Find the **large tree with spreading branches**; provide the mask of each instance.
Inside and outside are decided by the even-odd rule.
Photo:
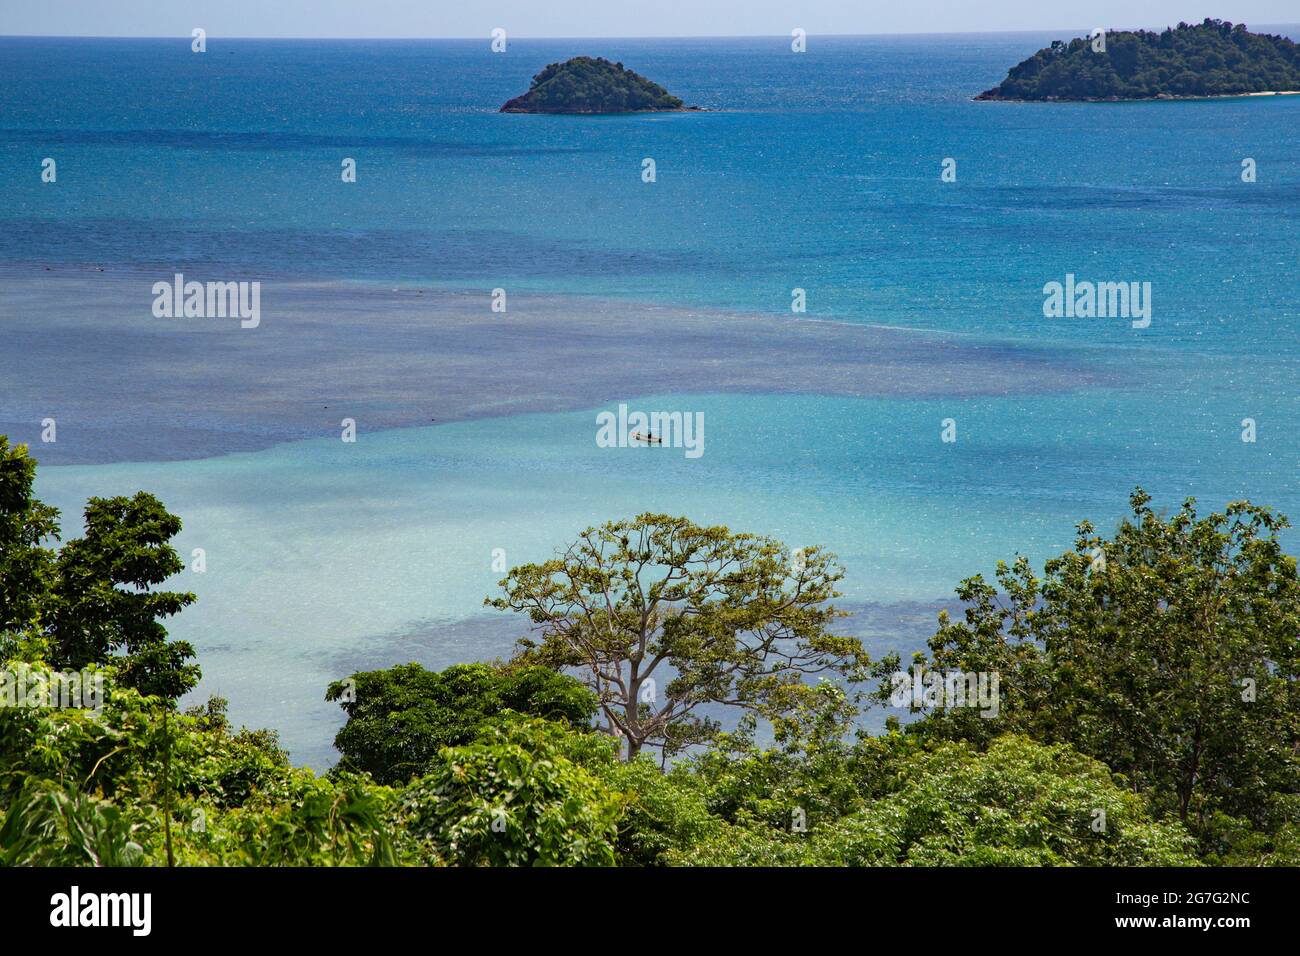
[[[666,755],[707,739],[717,730],[716,705],[734,707],[775,721],[779,734],[783,719],[804,710],[815,693],[814,675],[837,675],[853,682],[864,676],[868,660],[858,639],[831,633],[828,626],[842,614],[831,605],[842,571],[833,556],[816,547],[793,551],[774,539],[730,532],[725,526],[701,527],[682,517],[646,514],[585,530],[559,556],[545,562],[514,568],[501,583],[505,595],[484,603],[528,614],[541,638],[520,640],[519,659],[574,671],[597,695],[606,731],[625,740],[628,760],[647,746],[660,746]]]

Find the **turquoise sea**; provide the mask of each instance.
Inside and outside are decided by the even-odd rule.
[[[1300,518],[1300,335],[1300,96],[1131,104],[1002,104],[971,101],[1021,59],[1062,35],[811,38],[805,55],[774,39],[518,41],[494,55],[485,41],[209,41],[207,54],[192,54],[187,40],[0,39],[0,427],[43,459],[39,493],[63,509],[68,532],[85,497],[151,489],[184,519],[180,549],[205,548],[209,571],[177,580],[201,598],[170,630],[196,644],[206,677],[196,696],[223,693],[237,722],[278,728],[297,761],[324,767],[340,712],[322,700],[326,683],[355,670],[415,659],[434,666],[507,654],[524,623],[483,613],[497,547],[512,565],[547,556],[587,524],[655,509],[834,549],[848,568],[844,600],[873,649],[916,647],[959,579],[1021,552],[1038,561],[1069,546],[1078,519],[1112,527],[1139,483],[1170,509],[1192,494],[1208,509],[1245,496]],[[353,362],[383,330],[344,306],[368,288],[532,296],[578,314],[594,301],[625,303],[630,321],[653,324],[657,308],[696,309],[704,344],[716,310],[942,333],[996,357],[1022,349],[1095,372],[1091,383],[975,394],[942,375],[928,392],[852,396],[780,389],[781,355],[752,355],[774,386],[719,393],[711,379],[611,396],[609,402],[365,432],[354,445],[322,428],[319,437],[235,443],[248,425],[237,405],[200,393],[160,431],[140,424],[176,384],[165,374],[102,384],[121,328],[73,305],[57,281],[37,296],[14,290],[47,271],[55,279],[198,277],[316,285],[323,302],[315,341],[332,364]],[[500,115],[494,110],[545,64],[584,52],[619,60],[710,112],[601,118]],[[617,403],[705,412],[707,449],[699,459],[597,448],[594,413]],[[1066,278],[1151,283],[1151,326],[1136,330],[1126,318],[1044,318],[1043,285]],[[234,389],[273,386],[279,355],[265,349],[254,366],[158,338],[159,367],[211,361]],[[464,391],[510,393],[509,374],[494,382],[495,352],[477,345],[462,355]],[[41,447],[39,417],[74,400],[97,405],[94,432],[62,419],[60,443]],[[566,375],[585,376],[581,343],[553,341]],[[58,158],[58,183],[41,183],[42,158]],[[357,183],[340,183],[341,158],[357,159]],[[806,290],[807,313],[790,312],[793,288]],[[657,182],[641,182],[644,158],[655,159]],[[1255,159],[1257,181],[1242,182],[1242,159]],[[941,421],[952,418],[958,441],[941,442]],[[944,159],[956,160],[956,182],[940,181]],[[1256,442],[1241,441],[1245,418],[1255,421]],[[184,434],[203,415],[203,441]]]

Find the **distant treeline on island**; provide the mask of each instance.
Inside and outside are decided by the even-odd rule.
[[[1300,46],[1285,37],[1251,33],[1246,26],[1207,18],[1199,25],[1182,24],[1162,31],[1108,31],[1100,37],[1077,38],[1067,42],[1057,41],[1010,69],[1006,80],[975,98],[985,100],[1122,100],[1244,95],[1255,93],[1300,91]]]
[[[528,92],[510,100],[501,107],[501,112],[592,114],[693,110],[661,86],[624,67],[621,62],[612,62],[608,59],[582,56],[560,63],[550,64],[534,77]]]

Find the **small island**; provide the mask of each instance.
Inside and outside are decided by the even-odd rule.
[[[527,93],[507,101],[499,111],[505,113],[602,114],[695,110],[700,107],[686,107],[681,99],[668,93],[663,87],[624,67],[621,62],[612,62],[606,59],[582,56],[549,65],[534,77]]]
[[[1300,46],[1281,36],[1250,33],[1244,25],[1208,19],[1198,25],[1181,24],[1163,31],[1107,31],[1104,52],[1094,51],[1092,39],[1077,38],[1068,42],[1057,41],[1010,69],[1007,78],[999,85],[976,96],[980,100],[1039,101],[1104,101],[1199,98],[1300,92]]]

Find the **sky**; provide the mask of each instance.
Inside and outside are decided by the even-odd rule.
[[[203,27],[210,36],[253,37],[486,37],[499,26],[515,37],[788,36],[795,26],[815,34],[874,34],[1118,29],[1132,27],[1158,28],[1181,21],[1198,22],[1208,16],[1255,25],[1300,22],[1300,2],[1291,0],[965,0],[607,0],[237,0],[0,0],[0,35],[143,36],[188,36],[194,27]]]

